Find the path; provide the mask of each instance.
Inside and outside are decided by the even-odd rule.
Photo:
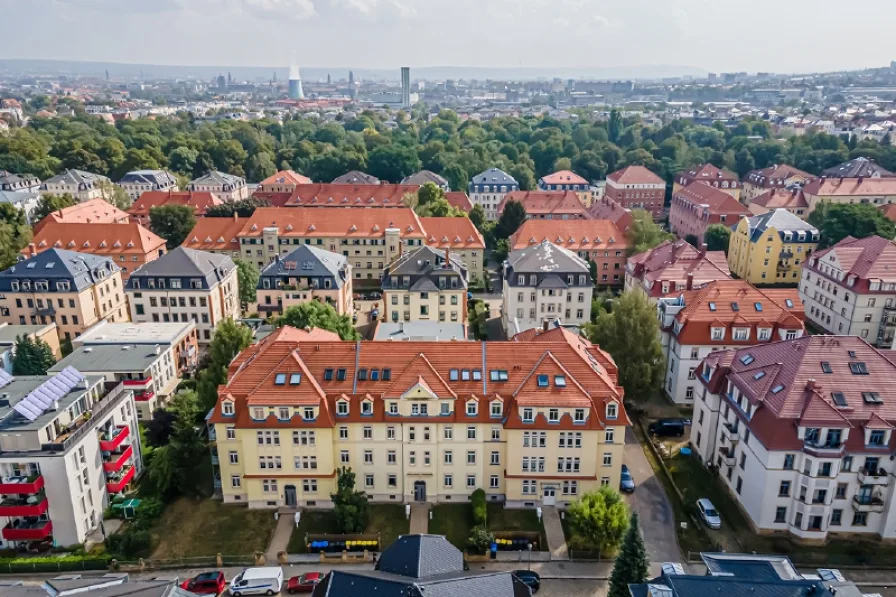
[[[558,511],[555,506],[542,506],[543,518],[543,524],[552,561],[569,561],[568,550]]]
[[[278,553],[287,550],[288,544],[295,525],[294,513],[290,512],[288,513],[280,512],[278,520],[268,548],[265,553],[266,561],[268,565],[276,565]]]
[[[662,485],[655,475],[632,429],[627,427],[625,435],[624,461],[634,478],[636,485],[634,493],[625,495],[634,512],[639,513],[640,525],[649,557],[651,563],[674,562],[683,561],[678,543],[674,513]]]
[[[429,505],[422,503],[411,504],[411,512],[409,530],[409,534],[424,534],[428,533],[429,512]]]

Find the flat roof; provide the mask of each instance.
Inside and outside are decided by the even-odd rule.
[[[58,401],[58,408],[45,411],[33,421],[29,421],[13,410],[13,407],[30,393],[42,384],[53,377],[51,374],[44,376],[27,376],[15,377],[12,382],[0,389],[0,395],[4,400],[8,400],[8,404],[0,407],[0,432],[37,431],[45,427],[55,419],[59,414],[84,396],[90,388],[103,382],[104,378],[100,376],[85,376],[87,385],[82,382],[77,385]]]
[[[460,323],[430,322],[418,322],[382,322],[377,325],[374,340],[419,341],[450,340],[454,338],[458,340],[467,340],[464,325]]]
[[[46,325],[24,325],[0,324],[0,345],[10,345],[14,344],[17,338],[22,335],[34,335],[46,329],[55,327],[55,323],[51,323]]]
[[[75,345],[99,344],[174,344],[184,334],[194,327],[196,323],[191,322],[165,323],[148,322],[144,323],[117,323],[101,322],[86,331],[75,341]]]
[[[77,348],[69,355],[58,362],[49,369],[47,373],[56,373],[68,366],[73,367],[82,373],[127,372],[143,372],[150,368],[153,363],[158,360],[169,346],[160,344],[151,346],[131,344],[97,345],[92,344]],[[156,345],[160,347],[159,354],[155,349]]]

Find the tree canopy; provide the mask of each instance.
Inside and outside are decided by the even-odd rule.
[[[272,204],[266,199],[251,197],[249,198],[231,202],[226,202],[219,205],[214,205],[206,208],[204,217],[233,217],[235,213],[240,217],[250,217],[258,207],[268,207]]]
[[[6,270],[17,262],[21,251],[32,241],[32,230],[26,219],[25,212],[8,203],[1,203],[0,208],[0,271]]]
[[[642,209],[633,209],[631,213],[633,221],[627,232],[627,236],[634,255],[654,248],[667,240],[674,240],[676,236],[663,230],[659,225],[654,222],[650,213]]]
[[[44,195],[39,199],[37,204],[32,213],[32,221],[36,223],[47,217],[51,213],[75,205],[77,202],[71,194],[67,193],[61,195]]]
[[[731,234],[731,229],[722,224],[713,224],[708,226],[704,234],[704,241],[707,246],[707,251],[724,251],[727,255]]]
[[[150,230],[166,240],[166,247],[170,250],[176,248],[182,244],[197,222],[192,208],[184,205],[169,204],[150,208]]]
[[[368,498],[364,492],[355,489],[355,474],[350,467],[343,466],[337,473],[337,491],[331,495],[338,524],[343,533],[361,533],[365,531],[367,525],[369,510]]]
[[[610,579],[607,597],[631,597],[629,585],[643,583],[648,580],[649,563],[647,553],[639,526],[638,514],[634,512],[631,516],[621,550],[615,561],[613,570]]]
[[[505,204],[501,215],[497,222],[494,231],[496,239],[509,239],[523,224],[526,220],[527,214],[524,206],[519,202],[515,200],[508,200]]]
[[[600,550],[601,554],[613,554],[618,550],[629,524],[629,508],[618,492],[610,486],[603,486],[596,491],[587,492],[569,505],[567,510],[570,526],[576,535],[594,549]]]
[[[241,259],[234,259],[237,269],[237,278],[240,301],[247,304],[255,303],[257,299],[257,286],[260,276],[260,271],[256,265],[252,262]]]
[[[198,376],[197,391],[201,408],[206,412],[216,404],[218,386],[227,381],[227,368],[233,359],[252,342],[252,333],[249,328],[228,318],[220,322],[217,326],[208,351],[208,363]]]
[[[17,336],[14,346],[14,355],[12,359],[13,369],[13,375],[44,375],[57,361],[52,349],[48,344],[39,338],[33,338],[29,335],[24,335]]]
[[[351,318],[347,315],[340,315],[331,305],[314,300],[287,308],[283,315],[276,320],[277,327],[289,326],[301,329],[314,327],[331,331],[337,333],[342,340],[356,340],[360,338],[352,323]]]
[[[197,431],[197,425],[203,413],[196,392],[181,392],[176,394],[168,409],[173,415],[174,419],[168,439],[168,443],[153,449],[147,467],[145,487],[150,494],[161,499],[169,499],[178,495],[191,496],[202,496],[207,494],[209,490],[207,476],[202,474],[203,463],[208,456],[208,449]]]
[[[820,203],[813,212],[809,215],[808,222],[819,229],[821,236],[819,248],[825,248],[836,244],[848,236],[859,238],[876,235],[892,240],[896,234],[896,225],[890,220],[873,204],[838,204]]]

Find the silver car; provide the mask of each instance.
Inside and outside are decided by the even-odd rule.
[[[719,514],[709,499],[705,498],[702,498],[697,501],[697,506],[701,516],[707,526],[713,529],[721,529],[721,519]]]

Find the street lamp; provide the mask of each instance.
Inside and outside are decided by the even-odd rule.
[[[531,572],[531,555],[533,547],[532,543],[529,543],[527,547],[528,551],[528,557],[527,570]]]

